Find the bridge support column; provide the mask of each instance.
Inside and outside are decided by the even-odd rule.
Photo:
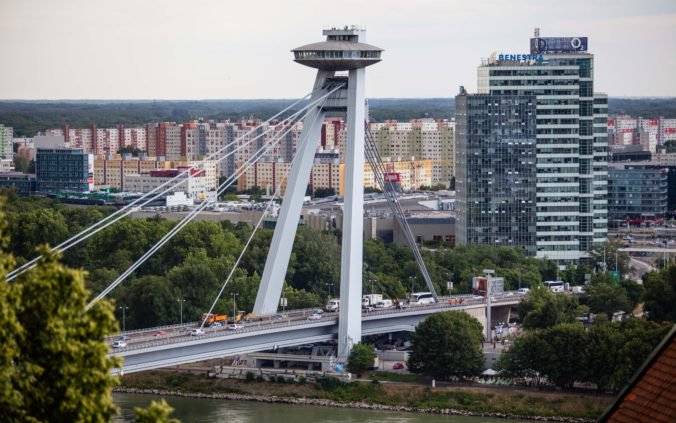
[[[260,315],[276,313],[285,278],[299,220],[302,206],[311,171],[317,144],[321,134],[321,128],[325,113],[319,105],[304,118],[299,148],[293,162],[280,212],[277,221],[272,241],[254,306],[254,312]],[[322,88],[329,77],[335,73],[320,70],[317,74],[310,102],[314,101],[326,93]]]
[[[365,68],[349,70],[347,109],[347,142],[345,147],[346,163],[344,202],[344,216],[341,258],[341,272],[339,322],[338,341],[338,358],[343,359],[347,358],[353,345],[361,341],[361,305],[362,283],[363,245],[363,190],[365,151],[364,152],[365,120]]]

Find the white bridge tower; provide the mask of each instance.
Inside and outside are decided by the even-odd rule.
[[[323,97],[340,83],[344,87],[330,95],[325,102],[321,103],[305,118],[297,155],[294,160],[253,311],[258,314],[276,313],[299,220],[303,201],[310,175],[324,117],[326,111],[337,111],[346,112],[347,140],[345,155],[346,167],[345,177],[343,233],[342,240],[338,349],[338,359],[346,359],[353,345],[361,341],[361,311],[363,244],[363,185],[365,154],[364,134],[365,130],[365,67],[379,62],[382,49],[365,43],[365,30],[354,27],[324,29],[325,41],[306,45],[293,50],[295,62],[318,69],[313,91],[310,102]],[[335,73],[348,71],[347,77]]]

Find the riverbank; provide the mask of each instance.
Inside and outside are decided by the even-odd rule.
[[[600,396],[555,392],[544,392],[515,389],[494,389],[470,386],[437,387],[433,388],[414,383],[394,383],[362,382],[342,383],[336,380],[330,380],[320,383],[291,384],[210,378],[203,374],[178,373],[171,371],[152,371],[124,376],[116,392],[170,396],[235,400],[346,408],[466,416],[474,416],[578,423],[595,421],[611,400],[611,396]]]

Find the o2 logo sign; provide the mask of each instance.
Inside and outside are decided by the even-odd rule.
[[[571,38],[570,43],[571,48],[577,51],[577,50],[581,50],[583,45],[582,40],[581,38],[575,37],[576,38]],[[586,43],[585,41],[585,46],[584,50],[586,50]]]
[[[546,38],[537,38],[533,40],[533,46],[536,53],[561,52],[566,52],[587,51],[588,43],[588,37],[548,37]]]

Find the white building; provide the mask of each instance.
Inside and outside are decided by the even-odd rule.
[[[154,170],[147,173],[136,175],[129,175],[125,177],[125,189],[130,192],[149,192],[167,182],[171,180],[185,170],[183,167],[178,169],[160,170]],[[171,183],[177,185],[170,191],[171,193],[184,192],[188,198],[195,200],[205,200],[214,188],[207,177],[205,171],[200,171],[194,170],[190,173],[179,177],[177,181]]]

